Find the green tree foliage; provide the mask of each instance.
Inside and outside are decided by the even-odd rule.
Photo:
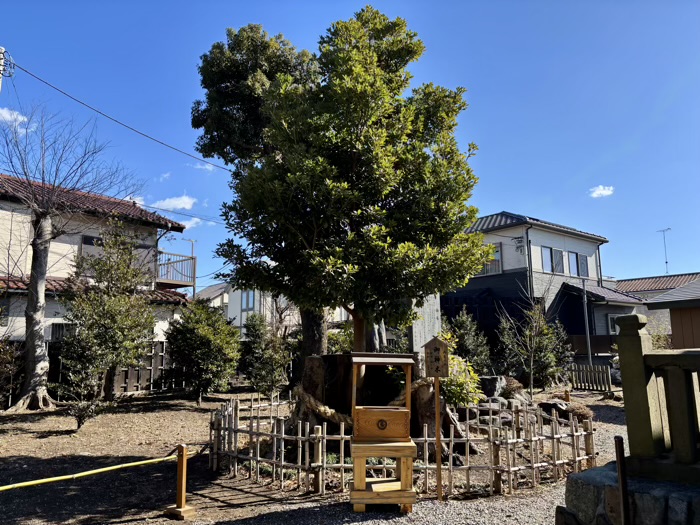
[[[340,329],[333,331],[329,331],[328,336],[328,354],[340,354],[353,352],[353,330],[351,324],[345,324]]]
[[[464,358],[450,353],[449,358],[449,376],[441,381],[442,393],[447,403],[457,406],[466,406],[470,404],[478,402],[481,391],[479,383],[479,378],[470,364]]]
[[[480,330],[477,323],[464,308],[456,317],[451,320],[443,319],[443,331],[442,336],[451,346],[454,354],[468,361],[474,370],[479,375],[488,375],[492,373],[492,368],[490,358],[490,348],[487,338]]]
[[[137,246],[140,240],[129,234],[123,224],[118,221],[111,221],[102,233],[102,253],[95,255],[78,255],[75,260],[75,269],[69,280],[70,292],[64,299],[66,310],[65,320],[73,326],[63,341],[62,353],[63,365],[67,383],[58,386],[66,396],[75,401],[69,410],[76,419],[79,429],[85,421],[99,412],[103,393],[111,397],[113,372],[118,368],[136,364],[151,349],[155,320],[152,308],[143,292],[149,277],[144,268],[143,253],[139,253]]]
[[[522,311],[522,315],[517,317],[502,312],[500,317],[499,332],[500,343],[497,366],[501,374],[518,375],[523,371],[527,376],[531,395],[535,385],[545,387],[564,378],[573,362],[573,351],[567,341],[566,331],[558,320],[552,322],[547,319],[541,304],[533,304]]]
[[[473,143],[466,154],[460,151],[455,136],[458,115],[466,108],[463,88],[453,90],[429,84],[409,90],[411,76],[406,67],[420,57],[425,46],[400,18],[392,20],[368,6],[349,20],[334,23],[320,40],[318,56],[296,51],[280,37],[270,38],[256,25],[228,33],[228,44],[217,44],[202,59],[200,70],[207,97],[193,107],[193,125],[204,130],[197,147],[204,155],[217,155],[234,166],[231,186],[235,199],[224,207],[223,214],[233,238],[218,246],[217,253],[232,263],[234,270],[228,277],[240,286],[252,286],[284,295],[304,309],[345,306],[354,318],[355,351],[364,348],[366,321],[384,320],[393,325],[410,320],[414,303],[420,305],[426,296],[463,285],[487,260],[492,250],[482,245],[481,235],[463,233],[476,218],[477,209],[466,204],[477,181],[466,160],[477,150]],[[221,93],[239,88],[251,96],[234,103]],[[228,127],[221,127],[215,117],[220,114],[237,116]],[[253,135],[247,150],[241,136]]]
[[[195,395],[199,404],[201,404],[202,395],[215,390],[226,388],[228,379],[235,373],[240,353],[240,334],[238,329],[227,321],[220,308],[209,306],[206,301],[196,300],[185,305],[180,318],[172,321],[166,333],[166,338],[174,365],[182,375],[186,388]]]
[[[20,371],[22,367],[22,357],[21,346],[10,341],[8,337],[0,337],[0,407],[5,407],[10,404],[11,398],[15,389],[21,381]]]
[[[243,346],[246,364],[246,375],[257,392],[261,392],[269,396],[279,392],[287,383],[287,367],[290,361],[290,353],[285,340],[269,329],[264,317],[259,314],[253,314],[248,316],[244,325],[246,337]]]

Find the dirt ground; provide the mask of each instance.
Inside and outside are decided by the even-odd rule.
[[[46,413],[0,414],[0,485],[79,472],[111,465],[165,456],[179,443],[186,443],[198,451],[208,440],[209,413],[222,399],[207,399],[200,408],[191,401],[165,396],[159,397],[134,398],[124,401],[114,410],[88,422],[79,431],[73,432],[75,421],[59,411]],[[90,524],[163,524],[171,522],[162,516],[163,509],[175,501],[176,471],[175,461],[107,473],[80,479],[0,492],[0,524],[46,524],[51,523]],[[254,516],[273,512],[280,518],[291,511],[308,523],[324,523],[322,509],[326,508],[334,514],[348,508],[341,522],[346,522],[352,514],[346,502],[347,496],[338,494],[324,497],[322,507],[318,497],[293,491],[281,493],[276,485],[274,490],[246,479],[230,479],[216,476],[208,470],[208,457],[204,454],[189,460],[188,501],[199,510],[193,523],[202,524],[258,523]],[[600,400],[600,394],[575,395],[596,412],[596,441],[600,465],[613,459],[613,435],[625,434],[624,413],[621,403]]]

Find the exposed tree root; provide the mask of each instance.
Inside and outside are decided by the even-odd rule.
[[[52,410],[56,408],[56,403],[50,396],[45,388],[40,388],[39,390],[26,394],[22,397],[10,408],[5,413],[14,413],[26,410]]]

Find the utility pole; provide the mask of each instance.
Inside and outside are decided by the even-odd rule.
[[[665,272],[667,276],[669,274],[668,267],[667,247],[666,244],[666,232],[671,230],[671,228],[669,227],[664,229],[656,231],[662,233],[663,237],[664,248],[665,264]]]
[[[4,47],[0,47],[0,93],[2,89],[2,79],[4,75],[5,71],[5,49]]]
[[[586,279],[582,277],[583,295],[583,300],[584,320],[587,352],[589,365],[592,365],[592,356],[590,340],[589,325],[588,313],[587,302]]]

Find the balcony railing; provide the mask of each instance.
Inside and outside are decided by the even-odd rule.
[[[195,282],[196,262],[196,257],[164,252],[158,252],[157,271],[156,281],[159,286],[163,288],[172,288],[193,286]]]
[[[496,274],[501,274],[501,262],[498,258],[485,263],[481,271],[475,276],[480,276]]]

